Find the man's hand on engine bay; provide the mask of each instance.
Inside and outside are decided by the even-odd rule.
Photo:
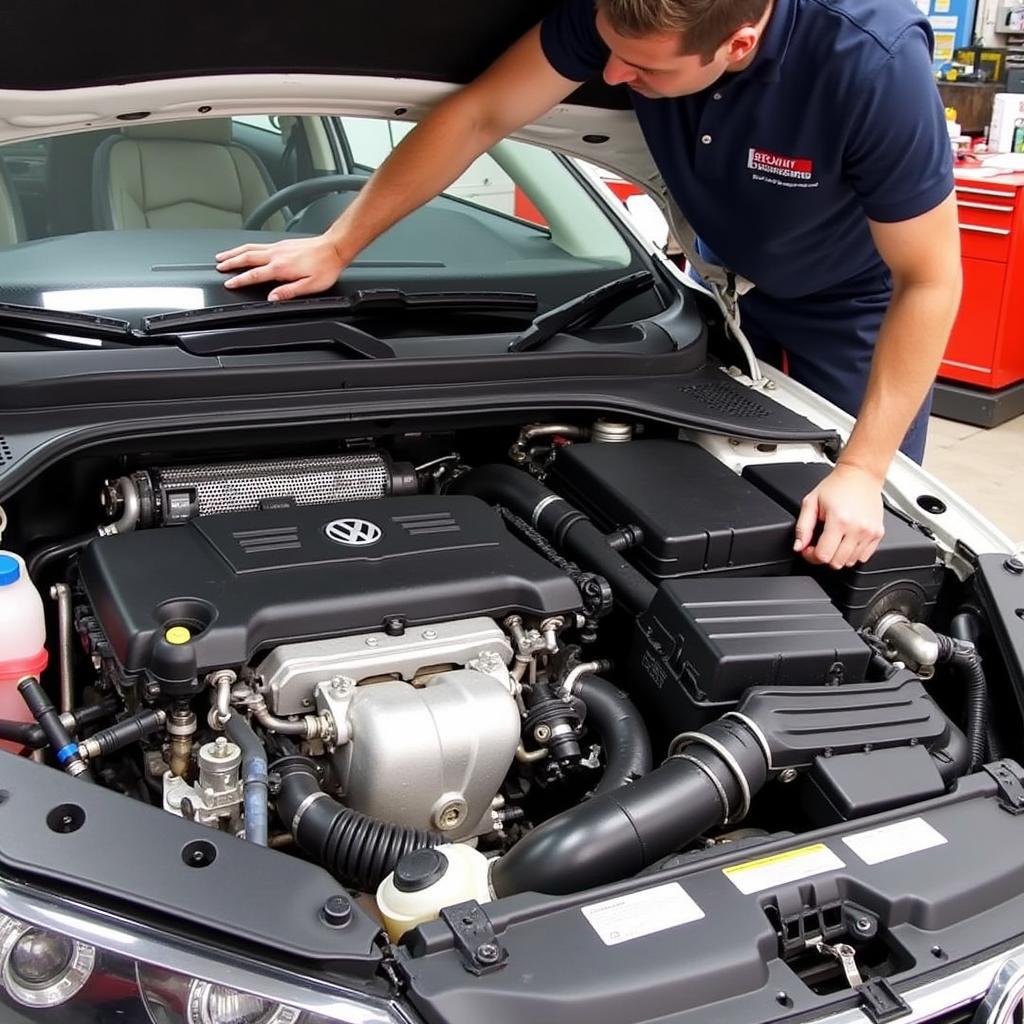
[[[794,549],[810,563],[839,569],[867,561],[875,552],[884,534],[883,518],[882,481],[866,470],[856,466],[839,464],[828,477],[804,498],[796,526],[796,538]],[[824,524],[819,537],[814,539],[819,521]]]

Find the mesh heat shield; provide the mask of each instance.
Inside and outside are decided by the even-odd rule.
[[[380,498],[389,493],[391,474],[385,458],[377,452],[348,455],[244,462],[227,464],[183,466],[159,469],[153,475],[158,486],[171,489],[195,488],[200,516],[257,508],[262,500],[270,498],[293,498],[298,505],[312,505],[361,499]]]

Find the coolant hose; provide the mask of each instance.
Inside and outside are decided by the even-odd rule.
[[[529,890],[554,895],[575,892],[634,875],[647,865],[675,851],[716,825],[744,816],[751,796],[767,782],[768,766],[764,749],[749,727],[737,719],[722,718],[701,731],[707,742],[695,741],[664,764],[631,784],[594,797],[535,828],[493,864],[490,883],[498,898]]]
[[[341,805],[320,789],[314,762],[305,757],[291,756],[274,763],[274,772],[281,780],[276,800],[278,816],[294,836],[299,846],[346,886],[372,893],[404,855],[418,849],[440,845],[447,840],[437,834],[375,819]]]
[[[54,757],[61,768],[72,776],[88,779],[88,767],[85,761],[80,755],[78,745],[71,736],[45,691],[35,677],[28,676],[20,680],[17,689],[45,735]]]
[[[938,636],[940,646],[939,663],[950,663],[962,676],[966,689],[965,721],[969,755],[968,771],[974,772],[985,762],[988,737],[988,693],[986,679],[980,656],[974,644],[980,632],[976,618],[971,612],[962,612],[953,618],[950,625],[951,637]]]
[[[495,464],[474,468],[454,482],[449,489],[450,493],[473,495],[494,504],[505,506],[526,520],[582,566],[605,577],[611,585],[617,599],[635,613],[646,611],[656,592],[655,586],[616,552],[603,533],[581,512],[535,480],[525,472],[510,466]]]
[[[29,576],[37,584],[47,568],[55,561],[69,556],[76,553],[86,546],[89,542],[97,537],[96,530],[65,541],[53,543],[35,551],[28,557],[26,565]]]
[[[17,743],[31,750],[41,749],[47,746],[49,741],[41,726],[36,723],[18,722],[4,719],[0,721],[0,740]],[[113,715],[116,710],[116,704],[112,701],[107,701],[100,704],[90,705],[59,716],[66,729],[73,735],[86,726],[91,725]]]
[[[594,797],[618,789],[647,775],[652,769],[652,755],[648,731],[637,709],[627,695],[605,679],[590,674],[578,680],[572,688],[572,695],[581,699],[587,707],[587,724],[593,725],[600,738],[606,761],[606,768],[600,781],[592,792]]]
[[[229,739],[239,747],[242,753],[241,774],[243,785],[243,798],[245,822],[245,838],[256,845],[267,846],[269,814],[268,805],[268,762],[265,748],[247,721],[235,712],[231,712],[224,722],[223,728]]]

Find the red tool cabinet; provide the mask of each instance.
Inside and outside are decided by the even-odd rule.
[[[991,427],[1024,412],[1024,173],[985,178],[969,171],[956,172],[956,188],[964,277],[964,292],[961,308],[940,369],[940,382],[936,392],[935,411],[938,415]]]

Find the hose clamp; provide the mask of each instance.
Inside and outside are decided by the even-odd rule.
[[[729,810],[728,797],[724,787],[721,782],[710,768],[697,758],[687,754],[677,754],[669,756],[665,761],[678,760],[685,761],[695,766],[709,779],[716,791],[723,808],[723,822],[729,822]]]
[[[539,520],[545,509],[554,503],[563,500],[557,495],[552,494],[542,498],[535,507],[532,514],[532,523],[535,528],[539,528]]]
[[[300,802],[293,816],[290,827],[293,836],[296,836],[302,816],[315,801],[322,798],[328,798],[328,795],[322,791],[318,791],[310,794]]]
[[[764,754],[769,771],[773,771],[774,767],[771,748],[763,731],[752,719],[740,712],[731,711],[724,714],[721,718],[732,718],[738,721],[748,729],[755,738]]]
[[[741,794],[741,807],[737,813],[726,818],[724,824],[735,824],[745,818],[751,807],[752,800],[749,785],[739,763],[723,744],[712,737],[700,732],[684,732],[674,739],[669,749],[670,756],[680,754],[684,749],[692,744],[703,744],[713,751],[727,766],[733,775]]]

